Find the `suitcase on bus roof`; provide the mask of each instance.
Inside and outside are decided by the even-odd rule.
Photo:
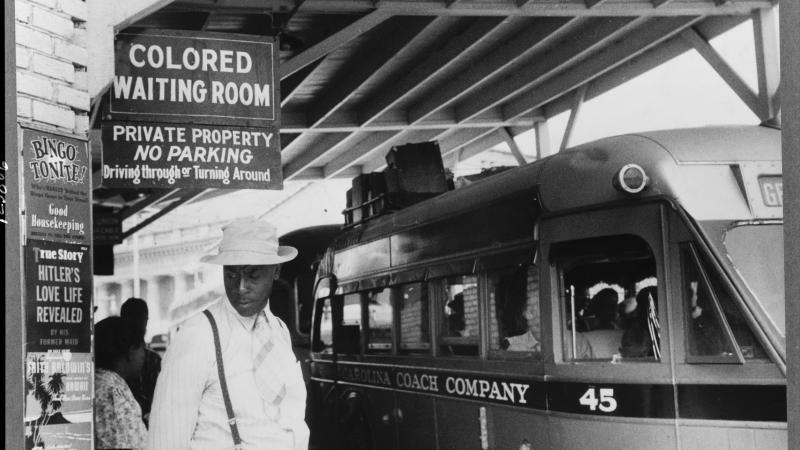
[[[387,169],[385,170],[386,176],[386,188],[389,193],[403,192],[407,193],[436,194],[448,191],[448,186],[440,150],[436,142],[422,142],[393,147],[386,155]]]

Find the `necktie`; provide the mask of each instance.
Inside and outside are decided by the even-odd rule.
[[[273,331],[264,311],[257,315],[254,327],[254,333],[256,340],[253,350],[254,375],[260,394],[264,401],[275,407],[279,407],[286,394],[286,386],[281,372],[277,364],[276,354],[278,350],[275,345],[277,336],[273,336]]]

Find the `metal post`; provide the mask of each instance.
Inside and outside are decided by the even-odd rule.
[[[133,267],[133,297],[141,298],[141,282],[139,268],[139,244],[138,233],[134,233],[132,237]],[[135,215],[134,227],[139,224],[139,214]]]
[[[787,390],[788,448],[800,448],[800,330],[796,325],[800,320],[800,305],[797,295],[800,289],[800,246],[800,40],[797,25],[800,21],[800,3],[795,0],[780,0],[780,57],[781,71],[783,75],[780,101],[781,107],[782,129],[784,200],[784,251],[787,346]]]
[[[5,408],[5,448],[12,449],[24,448],[24,378],[23,329],[21,269],[22,265],[19,214],[19,182],[18,169],[20,157],[17,148],[17,115],[15,58],[16,52],[15,19],[14,2],[5,1],[5,87],[5,130],[4,181],[4,219],[8,222],[3,224],[5,243]]]

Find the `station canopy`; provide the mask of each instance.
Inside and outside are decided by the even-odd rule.
[[[437,140],[447,167],[489,149],[570,108],[579,90],[587,101],[719,35],[774,5],[771,0],[347,0],[195,0],[172,2],[132,24],[130,29],[193,30],[274,36],[280,47],[281,137],[283,180],[318,180],[357,175],[385,168],[385,155],[394,145]],[[147,208],[156,213],[136,227],[125,231],[125,237],[187,201],[226,193],[199,189],[97,189],[94,193],[95,207],[125,218]],[[98,140],[100,119],[93,121],[92,141]],[[108,94],[92,108],[102,110]],[[95,169],[100,168],[100,154],[95,151]]]

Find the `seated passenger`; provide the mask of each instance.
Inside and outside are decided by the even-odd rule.
[[[594,330],[576,333],[576,340],[575,359],[598,359],[611,358],[620,353],[620,348],[623,332],[616,323],[617,313],[618,295],[616,291],[610,288],[606,288],[597,293],[592,300],[590,306],[597,320]],[[571,333],[567,338],[568,349],[572,350]]]
[[[656,290],[656,286],[650,286],[639,291],[634,299],[630,299],[626,300],[623,320],[625,328],[622,338],[621,356],[628,358],[633,358],[652,357],[656,356],[656,346],[653,334],[655,330],[651,328],[649,316],[652,308],[655,308]]]
[[[527,268],[523,268],[498,283],[496,291],[498,310],[497,314],[501,322],[500,326],[502,331],[500,345],[501,349],[513,352],[541,352],[541,347],[539,339],[540,331],[540,323],[538,310],[539,306],[537,298],[528,298],[527,291]]]
[[[539,339],[539,315],[535,309],[539,307],[537,302],[528,302],[524,312],[519,312],[513,316],[515,325],[507,327],[508,336],[502,339],[501,346],[503,350],[515,352],[541,352],[541,345]]]
[[[508,351],[529,352],[537,352],[541,351],[541,346],[538,338],[534,333],[533,328],[529,328],[522,334],[521,334],[504,338],[501,344],[501,348]]]
[[[447,320],[447,330],[449,336],[464,336],[466,327],[464,303],[464,297],[463,293],[458,293],[446,304],[445,313]]]

